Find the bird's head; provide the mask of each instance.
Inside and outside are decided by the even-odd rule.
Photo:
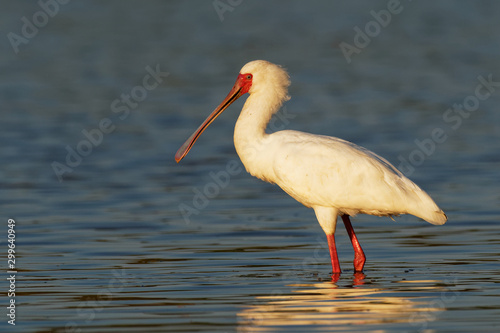
[[[223,101],[208,117],[200,126],[186,141],[179,149],[175,156],[176,163],[181,161],[187,154],[198,138],[205,129],[230,105],[245,93],[267,95],[271,98],[275,99],[277,104],[289,99],[288,92],[288,87],[290,83],[289,77],[286,71],[282,67],[263,60],[256,60],[250,62],[243,66],[230,92]]]
[[[250,62],[243,66],[238,77],[236,84],[240,82],[243,86],[248,88],[245,92],[252,94],[262,92],[271,91],[276,94],[277,92],[281,100],[286,97],[290,83],[289,75],[284,68],[264,60],[256,60]]]

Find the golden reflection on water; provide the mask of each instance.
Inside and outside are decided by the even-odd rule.
[[[296,288],[291,294],[272,296],[258,296],[256,303],[261,303],[246,308],[238,313],[238,332],[259,332],[274,331],[276,327],[284,328],[288,327],[307,326],[314,329],[320,326],[335,330],[353,328],[353,325],[372,325],[392,323],[405,323],[414,329],[425,328],[428,322],[436,319],[436,312],[445,310],[434,297],[424,296],[400,296],[407,293],[414,294],[425,289],[425,293],[443,290],[440,286],[441,281],[429,280],[398,281],[404,285],[404,292],[398,289],[390,290],[366,286],[359,278],[354,280],[353,288],[338,287],[334,282],[322,282],[310,284],[292,284],[287,287]]]

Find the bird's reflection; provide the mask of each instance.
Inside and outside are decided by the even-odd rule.
[[[355,272],[353,275],[353,285],[355,286],[359,286],[364,284],[365,282],[366,275],[364,273],[360,272]]]
[[[377,324],[398,323],[404,323],[415,329],[422,328],[436,318],[435,312],[444,310],[436,305],[431,296],[425,297],[430,291],[434,296],[436,291],[442,289],[442,282],[433,280],[399,281],[399,287],[389,289],[381,288],[376,288],[365,282],[366,276],[362,273],[355,273],[352,278],[352,287],[340,287],[336,284],[338,277],[332,276],[332,281],[307,284],[299,284],[287,285],[294,290],[287,295],[263,296],[257,297],[257,304],[247,307],[238,313],[240,332],[272,331],[277,327],[308,327],[312,330],[316,327],[329,327],[337,329],[352,329],[353,325],[369,326],[372,330]],[[421,296],[414,296],[423,289],[426,293]]]
[[[365,282],[364,280],[366,276],[364,273],[360,272],[355,272],[353,275],[353,281],[352,285],[355,286],[359,286],[364,284]],[[331,282],[334,284],[336,284],[340,278],[341,276],[341,274],[339,273],[335,273],[331,275]]]

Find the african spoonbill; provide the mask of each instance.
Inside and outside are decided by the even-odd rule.
[[[396,216],[402,214],[410,214],[421,218],[432,224],[441,225],[447,221],[446,215],[426,193],[383,158],[366,149],[339,138],[317,135],[290,130],[285,130],[267,134],[265,130],[273,114],[277,112],[284,101],[289,100],[288,89],[290,82],[287,72],[279,66],[263,60],[250,61],[243,66],[232,89],[223,101],[177,151],[174,159],[178,162],[183,159],[204,130],[232,103],[244,94],[250,93],[236,123],[234,133],[234,142],[237,153],[248,172],[259,179],[279,185],[289,195],[307,207],[314,209],[318,221],[327,237],[332,265],[332,275],[341,273],[334,237],[339,214],[346,228],[355,252],[354,266],[355,272],[362,272],[366,258],[349,218],[359,213],[380,216]]]

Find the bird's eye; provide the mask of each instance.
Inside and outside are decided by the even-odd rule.
[[[251,80],[252,79],[252,75],[251,74],[247,74],[246,77],[247,80]]]

